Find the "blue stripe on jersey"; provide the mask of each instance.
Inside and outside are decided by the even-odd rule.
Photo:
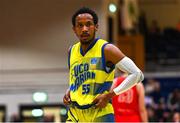
[[[109,43],[105,43],[102,47],[101,51],[102,49],[102,64],[105,71],[106,72],[107,72],[106,69],[106,63],[104,51],[105,46]]]
[[[104,82],[103,84],[95,83],[94,87],[94,91],[93,95],[99,94],[104,92],[105,91],[109,91],[110,87],[111,89],[112,82]]]
[[[73,46],[71,46],[68,53],[68,67],[70,70],[70,58],[72,47]]]
[[[107,67],[106,65],[106,61],[104,51],[105,46],[110,43],[105,43],[102,47],[101,51],[102,49],[102,61],[103,67],[106,73],[108,73],[112,72],[115,67],[115,65],[111,66],[112,67]],[[110,69],[107,69],[108,68]]]

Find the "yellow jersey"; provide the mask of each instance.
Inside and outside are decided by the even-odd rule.
[[[110,67],[107,67],[105,62],[104,49],[105,45],[109,43],[108,42],[104,40],[100,39],[95,39],[92,43],[87,50],[85,54],[83,54],[80,42],[77,43],[72,46],[69,52],[69,61],[68,61],[70,72],[70,78],[69,82],[70,94],[71,101],[77,105],[78,106],[86,108],[86,107],[91,106],[93,101],[98,94],[104,93],[108,92],[112,84],[114,77],[114,66]]]

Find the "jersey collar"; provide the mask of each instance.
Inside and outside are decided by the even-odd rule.
[[[85,52],[84,54],[81,46],[80,47],[80,52],[83,57],[96,43],[99,39],[100,38],[96,38],[89,46]]]

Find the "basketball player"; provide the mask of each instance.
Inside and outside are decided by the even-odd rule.
[[[63,99],[64,103],[69,105],[68,117],[67,121],[78,122],[114,122],[114,113],[112,105],[110,102],[111,98],[115,95],[117,95],[127,90],[131,87],[137,84],[138,82],[143,80],[143,75],[139,68],[137,67],[131,59],[127,57],[115,46],[100,38],[96,38],[95,34],[98,29],[98,18],[95,12],[88,8],[83,7],[76,12],[72,17],[73,29],[76,35],[79,39],[79,42],[75,44],[70,48],[69,53],[69,62],[70,77],[69,88],[66,93]],[[125,79],[121,85],[111,91],[109,91],[113,81],[114,77],[114,69],[115,65],[120,69],[130,75]]]
[[[113,97],[112,102],[114,110],[115,116],[115,121],[118,122],[146,122],[148,121],[146,107],[145,108],[144,95],[144,88],[142,83],[138,83],[138,84],[130,89],[119,95]],[[116,87],[123,82],[126,76],[124,75],[121,76],[116,78],[115,77],[113,84],[111,88],[113,88],[112,89]]]

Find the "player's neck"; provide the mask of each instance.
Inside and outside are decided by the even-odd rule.
[[[81,47],[84,55],[93,43],[94,43],[95,39],[94,39],[92,40],[88,43],[81,43]]]

